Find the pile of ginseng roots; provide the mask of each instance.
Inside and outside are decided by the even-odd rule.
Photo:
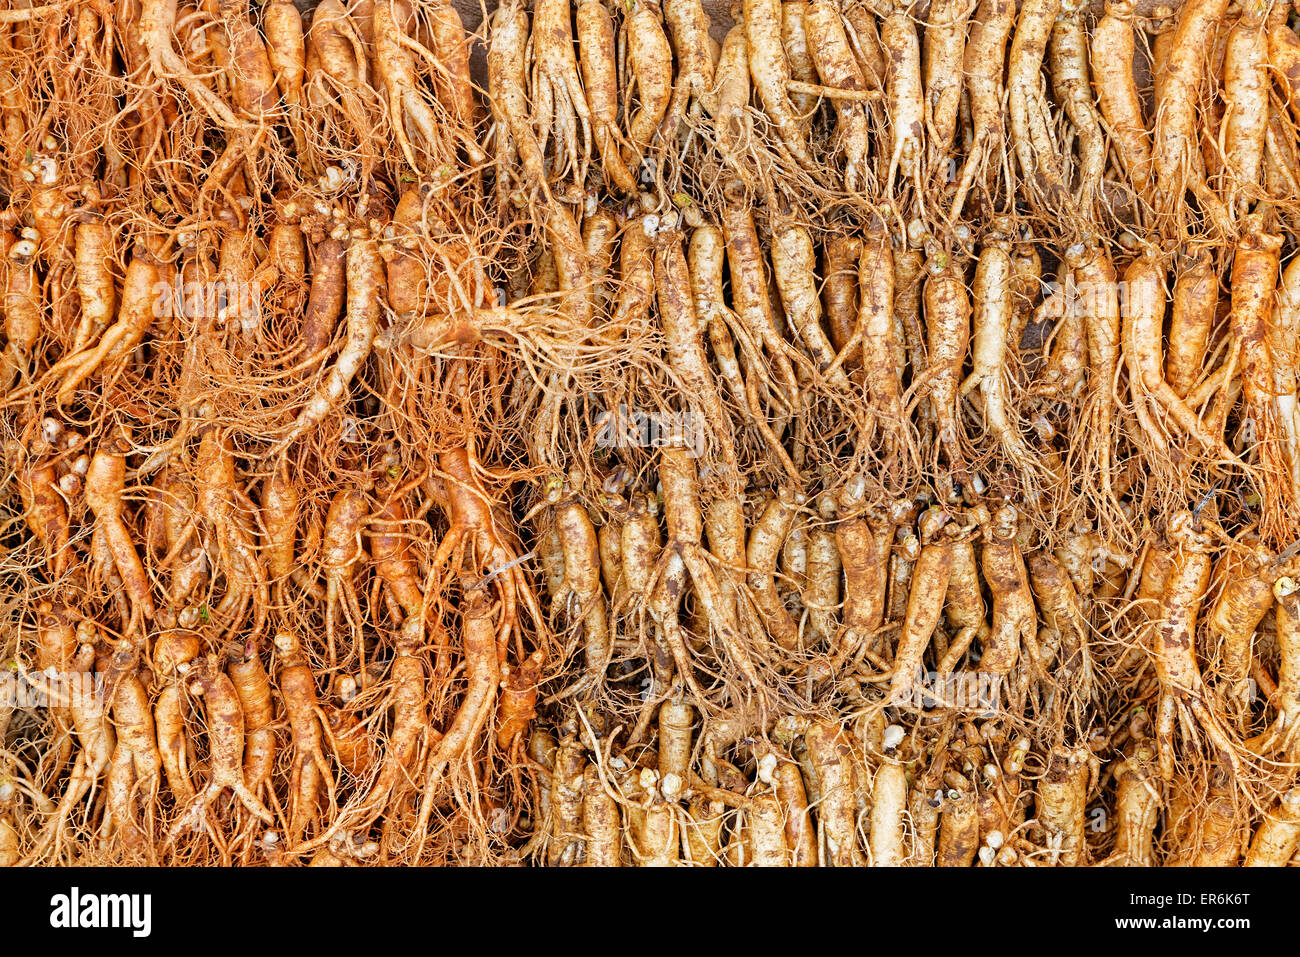
[[[130,0],[86,4],[16,0],[0,13],[0,389],[0,663],[0,864],[984,865],[1287,865],[1300,839],[1300,135],[1300,47],[1294,11],[1279,0],[1105,0],[745,0],[729,9],[699,0],[509,0],[491,9],[441,0]]]

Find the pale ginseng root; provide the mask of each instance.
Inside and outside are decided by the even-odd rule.
[[[907,598],[906,614],[899,635],[893,662],[888,700],[900,706],[918,706],[915,691],[923,656],[941,619],[945,596],[952,569],[952,552],[942,531],[946,516],[938,508],[931,508],[920,520],[922,548],[912,570],[912,585]]]
[[[1202,377],[1202,368],[1212,327],[1215,320],[1219,296],[1219,281],[1208,253],[1202,252],[1176,265],[1176,276],[1173,289],[1167,352],[1165,358],[1164,375],[1176,395],[1183,400]]]
[[[831,642],[838,629],[836,610],[839,606],[841,565],[835,534],[831,527],[836,511],[834,496],[824,492],[816,500],[817,520],[809,532],[806,573],[800,596],[808,615],[808,627],[809,643]]]
[[[310,155],[300,112],[302,106],[305,69],[305,37],[301,14],[295,5],[285,0],[274,0],[263,6],[261,27],[266,39],[266,51],[269,63],[288,114],[287,121],[297,152],[305,157]]]
[[[629,220],[619,239],[618,288],[610,324],[619,332],[632,332],[648,322],[655,299],[654,236],[657,231],[654,218],[649,214]]]
[[[838,669],[846,662],[860,657],[884,619],[887,593],[889,556],[896,528],[908,519],[914,506],[909,502],[900,502],[892,511],[887,509],[872,510],[866,516],[846,518],[837,525],[835,534],[844,576],[844,597],[839,634],[835,635],[832,667]],[[837,503],[842,514],[861,505],[843,493]]]
[[[1008,164],[1004,147],[1006,133],[1002,105],[1005,94],[1003,75],[1006,45],[1015,22],[1016,6],[1014,0],[982,0],[976,10],[965,48],[963,66],[970,112],[972,142],[958,178],[958,186],[952,202],[952,218],[959,217],[970,191],[978,181],[983,185],[991,159],[1002,168]]]
[[[1190,511],[1180,511],[1169,522],[1169,536],[1180,548],[1174,559],[1164,590],[1158,619],[1154,624],[1151,651],[1161,692],[1156,728],[1160,770],[1163,780],[1172,780],[1175,770],[1174,737],[1176,720],[1182,716],[1184,727],[1198,727],[1232,768],[1236,768],[1238,746],[1229,738],[1219,714],[1213,710],[1197,659],[1194,637],[1211,572],[1211,552],[1216,546],[1207,525],[1210,519],[1203,515],[1199,521]]]
[[[1246,745],[1252,752],[1268,755],[1282,755],[1289,761],[1295,760],[1300,751],[1300,686],[1300,586],[1291,576],[1283,576],[1274,583],[1272,593],[1276,603],[1276,639],[1279,655],[1275,690],[1269,697],[1269,702],[1277,712],[1272,724],[1258,735],[1246,741]]]
[[[1074,202],[1085,220],[1093,220],[1095,216],[1094,205],[1099,192],[1106,163],[1107,150],[1099,112],[1094,100],[1089,79],[1088,45],[1081,3],[1077,0],[1064,0],[1061,13],[1053,26],[1048,55],[1053,90],[1068,117],[1073,131],[1078,159],[1077,168],[1067,180],[1072,180]]]
[[[1110,866],[1133,867],[1149,867],[1155,864],[1154,836],[1164,804],[1158,779],[1154,751],[1147,741],[1140,739],[1128,748],[1113,772],[1116,783],[1116,815],[1118,822],[1113,853],[1101,864]]]
[[[1260,193],[1269,109],[1268,46],[1262,9],[1249,6],[1229,31],[1223,69],[1223,96],[1228,106],[1221,128],[1225,181],[1219,191],[1225,206],[1232,215],[1243,215]]]
[[[924,28],[924,73],[926,117],[929,155],[927,161],[932,170],[948,178],[949,170],[939,168],[948,165],[956,136],[964,82],[963,63],[968,34],[967,23],[975,7],[967,0],[938,0],[931,4],[928,22]]]
[[[617,802],[606,790],[597,767],[589,765],[585,768],[582,789],[582,829],[586,836],[584,865],[596,867],[621,867],[623,848],[623,829]]]
[[[822,84],[836,89],[857,92],[869,90],[868,83],[851,49],[837,5],[827,0],[813,0],[809,5],[804,21],[811,56]],[[870,130],[866,104],[838,98],[833,104],[837,120],[836,136],[845,161],[844,182],[846,189],[857,192],[866,188],[869,173]]]
[[[759,400],[758,381],[764,370],[759,344],[754,341],[749,328],[725,303],[724,284],[725,242],[720,228],[705,224],[692,231],[688,251],[688,265],[696,318],[705,324],[713,358],[734,402],[739,406],[749,424],[761,435],[769,450],[793,481],[797,481],[799,473],[768,421],[766,412]],[[744,373],[736,354],[736,342],[747,367]]]
[[[893,11],[881,24],[881,40],[886,53],[885,90],[890,132],[887,168],[882,171],[887,194],[892,194],[896,175],[903,181],[915,184],[920,192],[920,177],[924,161],[925,119],[925,104],[922,84],[920,45],[912,18],[901,8]]]
[[[1208,192],[1204,184],[1196,138],[1197,110],[1204,73],[1205,51],[1211,47],[1214,31],[1227,12],[1228,0],[1188,0],[1179,13],[1177,25],[1160,78],[1160,96],[1155,104],[1152,167],[1156,188],[1152,195],[1162,216],[1173,221],[1170,229],[1180,232],[1186,229],[1184,197],[1190,188],[1201,200]]]
[[[818,95],[801,87],[797,84],[815,85],[818,78],[813,59],[807,27],[807,16],[810,4],[804,0],[781,0],[781,39],[791,77],[790,100],[798,122],[807,137],[812,131],[813,118],[818,104]]]
[[[893,349],[897,366],[915,376],[921,374],[928,364],[926,350],[926,333],[921,314],[923,286],[926,274],[926,257],[921,248],[909,242],[909,247],[893,251],[894,282],[894,321],[895,325]],[[928,404],[922,403],[920,418],[929,420]]]
[[[751,88],[748,61],[748,42],[743,24],[737,24],[726,35],[715,67],[713,88],[707,93],[703,101],[705,109],[713,119],[718,151],[735,173],[744,176],[749,164],[748,152],[753,134],[753,122],[748,108]]]
[[[951,555],[951,569],[944,601],[944,616],[951,634],[948,647],[939,660],[936,670],[941,677],[953,672],[975,640],[984,646],[990,633],[975,547],[975,541],[989,520],[988,509],[982,505],[966,511],[963,524],[951,523],[944,530],[948,538],[947,547]]]
[[[1079,593],[1060,561],[1043,549],[1031,553],[1027,560],[1032,590],[1044,626],[1039,633],[1039,641],[1044,650],[1044,668],[1058,667],[1070,681],[1070,688],[1077,692],[1079,706],[1086,707],[1093,700],[1097,664],[1091,645],[1091,631]]]
[[[787,216],[777,216],[773,218],[770,252],[774,279],[780,293],[785,313],[795,327],[814,366],[832,388],[848,390],[851,385],[843,372],[834,367],[835,351],[822,329],[820,301],[815,284],[816,260],[811,234],[807,228]]]
[[[1269,63],[1272,68],[1272,74],[1282,86],[1292,116],[1300,120],[1300,37],[1286,24],[1285,8],[1279,6],[1274,9],[1274,16],[1269,19],[1267,40]]]
[[[576,18],[580,62],[586,100],[590,111],[593,136],[605,176],[610,185],[623,192],[634,193],[637,188],[636,178],[625,162],[619,149],[618,98],[618,81],[614,25],[609,12],[602,0],[583,0],[577,5]]]
[[[769,776],[764,773],[768,759],[765,755],[760,768],[760,775],[769,779],[781,808],[784,825],[784,842],[789,851],[791,867],[812,867],[818,864],[817,838],[811,809],[808,802],[807,790],[799,765],[791,761],[781,759],[774,754],[777,763]]]
[[[1286,476],[1291,472],[1284,447],[1285,426],[1279,423],[1273,399],[1276,388],[1273,359],[1268,330],[1273,321],[1273,306],[1279,275],[1281,235],[1268,229],[1261,213],[1247,215],[1233,259],[1231,275],[1231,307],[1229,325],[1233,349],[1239,363],[1242,384],[1243,442],[1251,448],[1253,463],[1262,475]],[[1262,529],[1268,543],[1279,547],[1290,543],[1298,526],[1292,514],[1295,493],[1286,482],[1269,482],[1262,509]]]
[[[908,804],[908,787],[907,774],[902,766],[893,762],[884,763],[877,771],[872,784],[872,803],[869,846],[871,853],[871,864],[878,867],[901,866],[905,861],[904,828],[905,810]]]
[[[664,330],[669,363],[682,387],[684,397],[690,397],[692,409],[703,421],[707,434],[701,434],[698,426],[675,438],[698,454],[709,444],[719,449],[723,471],[738,475],[731,425],[714,378],[708,367],[699,317],[696,313],[690,272],[679,231],[663,230],[655,241],[654,267],[656,296],[660,321]]]
[[[1011,674],[1024,653],[1028,670],[1041,673],[1042,668],[1036,610],[1027,570],[1019,543],[1019,512],[1009,505],[998,509],[985,527],[985,543],[980,555],[981,571],[992,598],[992,610],[989,633],[983,644],[980,666],[983,671],[1005,677]]]
[[[1087,799],[1097,782],[1095,759],[1085,748],[1072,749],[1059,746],[1052,749],[1045,775],[1039,780],[1035,796],[1035,817],[1046,833],[1050,856],[1058,865],[1071,866],[1087,863],[1088,851],[1085,828]]]
[[[851,4],[841,9],[851,47],[860,69],[872,90],[883,89],[885,74],[885,52],[882,45],[875,13],[864,4]]]
[[[836,233],[824,240],[820,275],[822,279],[822,300],[828,333],[837,353],[847,353],[842,361],[845,369],[854,372],[861,369],[861,356],[856,348],[847,349],[857,324],[858,298],[857,264],[860,257],[862,244],[860,237]]]
[[[775,570],[782,543],[792,527],[797,506],[795,493],[783,489],[779,494],[768,501],[760,517],[751,526],[746,550],[747,562],[751,570],[748,579],[750,596],[767,631],[780,648],[788,652],[796,650],[801,644],[797,626],[782,601],[776,586]]]
[[[30,851],[19,863],[24,864],[43,859],[47,854],[58,860],[65,845],[71,843],[69,828],[77,807],[109,770],[116,745],[116,736],[103,695],[74,691],[69,700],[68,706],[76,741],[77,753],[64,790],[53,813],[49,815]],[[77,627],[77,639],[80,643],[69,665],[69,672],[87,674],[104,670],[97,665],[93,644],[99,631],[93,623],[83,620]]]
[[[1059,149],[1052,137],[1050,108],[1040,85],[1039,76],[1054,23],[1063,0],[1027,0],[1021,9],[1011,44],[1006,84],[1008,96],[1007,110],[1011,136],[1020,176],[1019,183],[1030,199],[1049,209],[1065,209],[1068,201]]]
[[[972,371],[959,390],[964,397],[978,387],[982,400],[986,426],[1013,466],[1028,477],[1041,469],[1041,465],[1024,440],[1018,422],[1012,418],[1015,406],[1010,399],[1009,390],[1011,379],[1007,358],[1013,309],[1012,291],[1013,267],[1009,243],[996,232],[986,240],[977,264],[972,291],[975,307],[972,347]]]
[[[534,130],[528,106],[527,75],[527,48],[529,32],[529,16],[520,2],[506,2],[499,7],[493,15],[488,54],[489,97],[494,119],[493,139],[498,168],[514,173],[521,164],[529,188],[544,188],[547,180],[542,144]]]
[[[1274,587],[1287,569],[1270,550],[1260,545],[1253,533],[1239,537],[1235,547],[1225,551],[1216,564],[1213,575],[1221,587],[1207,619],[1211,650],[1216,658],[1215,684],[1230,719],[1241,733],[1250,711],[1251,697],[1250,678],[1255,666],[1255,634],[1259,625],[1274,605]]]
[[[698,681],[680,621],[680,603],[689,583],[688,573],[680,555],[675,552],[668,552],[662,565],[653,579],[647,599],[647,612],[657,628],[656,641],[665,649],[665,657],[672,657],[656,668],[655,683],[660,693],[666,688],[675,668],[677,676],[698,702],[708,699]]]
[[[807,751],[810,767],[817,782],[817,820],[819,863],[823,866],[863,866],[866,861],[858,842],[855,824],[855,795],[859,784],[858,777],[862,773],[855,755],[855,742],[837,723],[790,716],[778,722],[775,736],[779,740],[785,737],[801,736]]]
[[[188,96],[228,130],[234,132],[244,128],[244,123],[237,119],[226,102],[215,94],[202,80],[191,72],[186,62],[173,47],[178,7],[176,0],[142,0],[137,27],[139,42],[147,54],[150,68],[157,80],[175,80],[182,86]]]
[[[924,373],[924,390],[917,395],[927,397],[936,420],[937,430],[935,456],[942,449],[951,470],[959,474],[965,470],[965,456],[961,446],[957,414],[961,373],[971,332],[971,306],[961,272],[950,254],[936,250],[929,255],[923,297],[927,339],[928,366]]]
[[[557,507],[556,522],[564,558],[563,600],[571,602],[574,612],[571,617],[581,624],[584,641],[585,675],[582,687],[599,687],[613,652],[612,638],[609,631],[608,609],[599,578],[599,553],[596,531],[585,508],[578,501],[570,501]]]
[[[761,687],[753,658],[741,636],[740,629],[714,571],[714,559],[701,545],[704,526],[699,500],[697,469],[694,460],[687,449],[666,447],[661,450],[659,474],[664,497],[664,512],[669,548],[679,555],[694,587],[697,600],[708,612],[711,629],[715,631],[728,660],[736,666],[745,679],[756,687]],[[750,563],[756,565],[751,554]]]
[[[435,91],[439,101],[455,122],[462,147],[472,163],[481,163],[485,158],[473,135],[478,109],[474,94],[470,63],[470,38],[467,34],[459,10],[448,0],[433,0],[429,8],[430,29],[438,63],[434,79]]]
[[[1220,760],[1211,765],[1208,774],[1208,789],[1203,782],[1180,781],[1179,785],[1185,789],[1183,799],[1189,805],[1183,817],[1187,826],[1183,839],[1178,843],[1174,858],[1166,862],[1176,866],[1225,867],[1237,865],[1249,839],[1249,828],[1245,802],[1239,792],[1239,780],[1230,767]],[[1171,800],[1171,811],[1175,803]]]
[[[0,247],[7,247],[7,255],[3,263],[3,292],[4,330],[8,340],[3,353],[0,381],[8,390],[16,375],[26,379],[29,375],[32,355],[40,340],[43,326],[41,282],[37,271],[38,261],[38,230],[27,228],[22,238],[15,242],[7,231],[0,238]]]
[[[1109,0],[1091,35],[1090,58],[1098,104],[1121,170],[1139,197],[1147,197],[1151,176],[1151,144],[1134,75],[1135,29],[1132,0]]]
[[[969,867],[974,863],[979,847],[980,830],[978,812],[975,797],[971,790],[951,788],[944,793],[944,797],[934,855],[934,865],[941,867]]]
[[[859,245],[857,297],[858,309],[851,335],[841,348],[831,368],[839,375],[839,366],[854,357],[860,344],[867,399],[871,403],[862,430],[865,436],[877,435],[895,467],[908,441],[902,431],[906,426],[902,402],[902,368],[893,345],[895,337],[894,314],[894,272],[893,251],[882,227],[877,222]]]
[[[381,1],[374,4],[373,23],[375,38],[377,78],[383,85],[388,102],[389,115],[395,137],[412,167],[418,171],[426,170],[433,164],[441,165],[457,145],[447,141],[449,135],[456,135],[462,144],[467,144],[471,155],[481,156],[481,152],[471,136],[443,117],[437,115],[427,99],[416,73],[416,62],[410,50],[414,42],[406,34],[392,4]],[[417,156],[411,132],[416,133],[429,159],[423,164]]]
[[[1066,250],[1064,260],[1073,271],[1074,288],[1079,296],[1073,306],[1083,318],[1083,329],[1086,333],[1087,385],[1086,416],[1095,426],[1095,436],[1075,448],[1075,454],[1085,457],[1084,468],[1095,475],[1101,490],[1101,502],[1112,505],[1118,502],[1112,478],[1118,403],[1114,385],[1120,357],[1121,319],[1120,315],[1118,277],[1109,252],[1095,241],[1075,245]]]
[[[714,60],[710,50],[710,19],[699,0],[663,0],[663,14],[669,28],[676,65],[676,72],[672,94],[661,129],[669,143],[675,140],[678,127],[685,116],[699,117],[714,80]]]
[[[784,392],[779,398],[787,408],[797,407],[800,390],[790,355],[792,349],[778,331],[768,287],[765,258],[752,213],[739,181],[727,185],[721,224],[726,242],[727,263],[735,312],[744,322],[754,342],[762,347],[772,368],[773,377]]]
[[[668,109],[673,90],[672,51],[665,33],[659,5],[652,0],[638,0],[625,22],[627,63],[631,76],[626,86],[635,90],[638,103],[627,122],[628,166],[633,169],[639,169]]]
[[[1226,462],[1237,460],[1221,440],[1205,432],[1195,414],[1178,396],[1163,376],[1160,351],[1162,326],[1166,300],[1163,265],[1155,256],[1148,254],[1134,260],[1125,273],[1126,294],[1123,321],[1124,352],[1138,420],[1150,440],[1153,452],[1164,447],[1165,435],[1156,425],[1145,402],[1152,399],[1178,429],[1198,443],[1203,450]]]
[[[553,135],[556,149],[555,175],[562,177],[571,174],[575,183],[581,184],[585,179],[591,148],[591,117],[578,72],[577,56],[574,46],[569,3],[565,0],[541,0],[535,5],[531,37],[533,61],[531,79],[532,122],[540,149],[544,154]]]
[[[776,130],[782,145],[800,166],[811,171],[819,169],[809,151],[806,135],[802,129],[788,91],[791,76],[790,67],[781,40],[782,0],[743,0],[743,24],[748,47],[749,67],[755,90],[766,114]]]
[[[1282,796],[1276,805],[1267,812],[1255,831],[1245,857],[1244,866],[1250,867],[1285,866],[1290,863],[1300,839],[1300,789],[1292,789]]]

